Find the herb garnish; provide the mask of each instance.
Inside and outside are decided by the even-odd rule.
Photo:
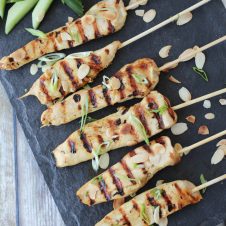
[[[161,198],[163,191],[162,189],[155,188],[151,190],[150,193],[157,199]]]
[[[148,82],[147,78],[143,75],[137,74],[132,74],[132,76],[135,80],[137,83],[142,84],[148,84]]]
[[[206,72],[202,69],[196,68],[198,67],[193,67],[193,69],[192,67],[193,71],[200,75],[207,83],[208,81],[208,76]]]
[[[149,225],[150,224],[150,220],[147,214],[146,208],[145,204],[142,204],[141,206],[140,215],[143,220]]]
[[[62,3],[65,4],[73,10],[78,16],[82,16],[84,11],[83,5],[81,0],[61,0]]]
[[[80,129],[82,132],[86,123],[88,113],[89,101],[88,95],[86,95],[85,98],[84,103],[82,105],[82,113],[81,124]]]
[[[54,70],[52,76],[50,83],[50,87],[49,87],[51,92],[56,92],[58,87],[58,76],[56,70]]]
[[[30,28],[25,28],[26,32],[27,31],[34,36],[36,36],[40,38],[45,38],[46,36],[47,35],[43,32],[42,31]]]
[[[205,175],[201,174],[200,177],[201,184],[203,184],[207,182],[207,181],[204,176]],[[202,190],[203,195],[204,194],[206,190],[206,188],[205,188],[203,189]]]
[[[163,115],[164,112],[165,114],[165,110],[166,112],[168,108],[168,104],[167,106],[166,104],[162,106],[157,109],[152,109],[151,112],[156,113],[160,114],[158,115]]]

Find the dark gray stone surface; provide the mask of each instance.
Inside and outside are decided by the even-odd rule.
[[[74,194],[76,190],[95,175],[89,162],[84,163],[77,166],[63,169],[56,169],[50,152],[67,137],[70,133],[79,128],[79,120],[56,128],[52,127],[40,129],[40,116],[45,107],[40,105],[34,97],[30,97],[21,101],[16,98],[23,94],[25,89],[29,88],[38,76],[31,76],[29,70],[31,65],[27,65],[18,70],[9,72],[0,71],[0,79],[6,90],[37,161],[57,205],[67,226],[77,225],[86,226],[93,225],[112,209],[112,203],[104,204],[89,208],[81,204]],[[101,83],[103,73],[110,76],[125,64],[142,57],[150,57],[156,60],[158,66],[167,61],[159,58],[158,53],[161,47],[169,44],[173,46],[170,56],[167,60],[171,60],[177,57],[183,50],[196,45],[201,46],[225,34],[226,28],[226,12],[220,0],[214,0],[207,5],[195,11],[193,20],[187,25],[179,27],[172,23],[168,26],[119,51],[113,64],[96,79],[93,85]],[[161,80],[157,88],[161,92],[169,97],[173,105],[180,103],[177,90],[182,86],[169,82],[167,77],[172,74],[183,82],[183,86],[187,87],[192,93],[193,98],[225,87],[226,80],[226,42],[211,49],[206,52],[207,59],[205,69],[209,76],[208,84],[192,71],[194,61],[183,63],[167,74],[161,74]],[[206,225],[210,226],[218,224],[226,219],[226,183],[220,183],[208,189],[204,196],[204,200],[195,206],[191,206],[169,217],[170,225],[177,226]],[[182,162],[177,166],[165,169],[152,179],[143,190],[153,187],[158,179],[169,181],[177,179],[188,179],[199,185],[199,177],[202,172],[208,180],[225,173],[226,161],[211,167],[210,160],[215,149],[216,141],[209,144],[199,148],[184,158]],[[157,10],[157,18],[149,24],[144,23],[142,18],[135,16],[134,11],[130,11],[124,28],[119,32],[111,36],[94,41],[80,47],[63,52],[70,53],[77,51],[94,50],[118,39],[123,41],[128,39],[198,1],[192,0],[183,1],[179,0],[151,0],[147,6],[141,8],[149,9],[153,8]],[[174,143],[179,142],[184,145],[189,145],[204,138],[197,134],[198,127],[203,124],[208,125],[211,134],[224,130],[226,125],[225,118],[226,108],[219,105],[219,97],[212,99],[212,107],[209,111],[202,107],[202,103],[179,111],[179,121],[184,121],[187,115],[194,114],[197,118],[197,123],[193,125],[189,124],[189,129],[185,134],[175,137],[168,130],[160,135],[169,135]],[[32,36],[25,31],[24,27],[31,27],[31,15],[28,15],[10,35],[4,35],[2,21],[0,27],[0,57],[6,55],[31,40]],[[69,15],[73,16],[73,12],[63,6],[57,1],[50,10],[40,29],[44,31],[49,31],[65,23]],[[111,152],[111,165],[115,163],[132,148],[126,148]],[[100,118],[117,110],[115,106],[90,115],[96,118]],[[205,120],[203,115],[208,112],[214,112],[216,116],[215,120],[209,121]],[[90,0],[84,0],[85,10],[98,1]],[[135,101],[131,101],[125,104],[130,105]]]

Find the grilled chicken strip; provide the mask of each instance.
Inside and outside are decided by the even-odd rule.
[[[1,59],[0,62],[0,69],[11,70],[16,69],[48,53],[54,52],[78,46],[93,39],[105,36],[118,31],[123,27],[126,19],[127,13],[125,9],[124,4],[122,0],[104,0],[106,1],[101,1],[96,4],[82,17],[70,23],[67,23],[66,25],[46,34],[46,36],[42,38],[38,38],[30,42],[21,48],[17,50],[8,56]]]
[[[121,44],[119,41],[115,41],[103,48],[90,53],[90,55],[86,57],[80,58],[67,57],[64,59],[57,62],[38,79],[34,83],[28,93],[22,97],[33,95],[37,97],[41,103],[48,106],[54,103],[57,99],[62,98],[82,87],[93,80],[102,70],[109,66],[109,65],[113,60],[117,51]],[[78,68],[83,64],[88,65],[90,68],[88,75],[81,79],[78,74]],[[56,81],[52,79],[53,76],[57,76],[57,87],[53,90],[52,85],[53,81]]]
[[[170,106],[169,100],[157,91],[153,91],[148,95],[139,103],[127,109],[121,110],[104,118],[85,125],[82,132],[78,130],[74,132],[60,145],[53,151],[54,156],[56,160],[56,165],[59,167],[71,166],[91,159],[94,157],[93,152],[101,148],[101,152],[105,152],[126,146],[131,146],[139,143],[145,140],[145,136],[150,137],[160,132],[165,129],[169,128],[177,122],[177,116]]]
[[[158,172],[164,168],[168,166],[172,166],[176,164],[180,161],[180,155],[176,152],[172,146],[170,138],[165,136],[153,141],[148,145],[146,145],[139,147],[125,155],[120,162],[117,163],[101,174],[88,182],[84,185],[77,191],[77,195],[82,202],[87,205],[91,205],[100,203],[128,196],[136,192],[141,188]]]
[[[157,66],[153,60],[146,58],[140,59],[130,64],[128,64],[123,67],[114,75],[109,80],[107,85],[108,87],[100,85],[94,87],[87,90],[82,90],[75,93],[71,95],[61,102],[59,102],[51,106],[45,111],[43,113],[41,119],[43,125],[59,125],[67,123],[78,118],[82,116],[82,108],[88,96],[88,104],[89,102],[88,112],[94,112],[101,109],[114,104],[126,101],[130,99],[137,98],[141,98],[147,95],[150,91],[154,89],[157,84],[159,80],[159,72]],[[138,76],[140,80],[136,77]]]
[[[142,226],[148,226],[159,222],[159,219],[165,218],[170,215],[176,212],[189,205],[198,203],[202,198],[201,194],[198,192],[192,193],[192,189],[196,187],[194,184],[188,181],[184,180],[179,180],[168,183],[162,184],[139,195],[122,205],[118,209],[114,210],[104,217],[101,221],[96,224],[96,226],[108,226],[119,225]]]

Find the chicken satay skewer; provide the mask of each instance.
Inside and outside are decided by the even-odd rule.
[[[160,171],[170,166],[173,166],[177,164],[181,161],[183,155],[200,146],[208,143],[216,139],[226,135],[226,130],[225,130],[191,145],[178,150],[178,148],[172,146],[170,138],[164,136],[152,141],[147,145],[142,146],[135,149],[124,156],[121,161],[115,164],[108,169],[85,184],[77,191],[77,195],[82,202],[88,206],[112,200],[124,198],[135,193],[140,189],[156,174]],[[105,185],[105,188],[102,186]]]
[[[78,52],[77,57],[73,58],[77,53],[71,55],[61,60],[56,63],[34,83],[30,91],[23,96],[24,97],[31,95],[36,96],[42,104],[49,105],[53,103],[56,99],[64,97],[69,94],[74,92],[88,83],[93,81],[96,77],[104,68],[108,67],[113,60],[118,49],[120,48],[121,44],[119,41],[116,41],[111,44],[100,50],[92,52],[85,57],[78,57]],[[202,0],[202,1],[177,14],[161,23],[146,31],[123,43],[122,44],[123,47],[157,30],[174,21],[178,16],[191,11],[198,8],[203,5],[209,2],[211,0]],[[81,78],[79,71],[82,64],[85,68],[86,72]],[[57,81],[55,85],[55,90],[51,89],[51,81]],[[56,79],[53,79],[57,73]]]
[[[141,142],[145,141],[148,145],[150,137],[155,135],[166,129],[170,128],[177,122],[177,116],[174,110],[171,108],[170,103],[166,97],[156,91],[152,91],[139,103],[132,106],[129,109],[121,110],[104,118],[87,124],[81,129],[74,132],[61,144],[53,151],[54,156],[56,160],[56,166],[61,167],[75,165],[94,158],[98,160],[98,156],[105,152],[127,146],[132,146]],[[198,99],[200,101],[222,94],[226,92],[226,88],[225,88],[215,92],[203,96]],[[186,102],[186,107],[198,102],[195,98],[191,101]]]
[[[130,200],[108,214],[99,222],[94,226],[102,226],[121,225],[128,224],[132,226],[140,225],[141,226],[145,226],[157,223],[160,224],[164,220],[164,225],[168,224],[167,223],[167,217],[172,214],[191,204],[195,204],[202,200],[202,196],[199,191],[205,188],[222,181],[226,179],[226,174],[223,175],[201,185],[197,186],[190,182],[186,180],[179,180],[167,183],[162,184],[144,192]]]

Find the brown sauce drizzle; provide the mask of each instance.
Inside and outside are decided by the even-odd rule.
[[[107,104],[110,105],[111,105],[111,98],[108,93],[108,88],[107,87],[103,87],[102,89],[103,95]]]

